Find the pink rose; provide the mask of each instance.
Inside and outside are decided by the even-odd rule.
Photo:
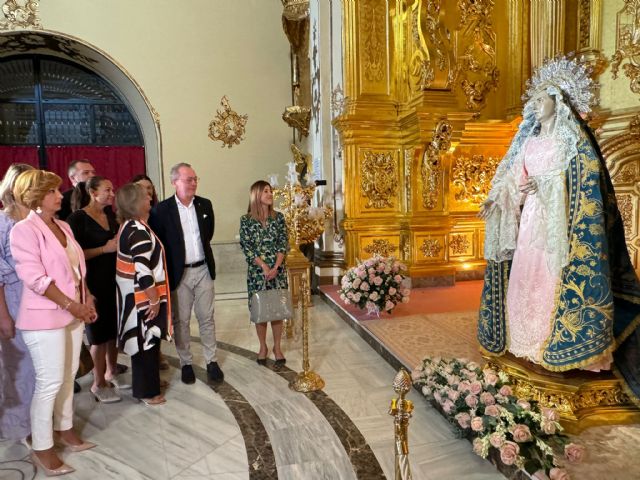
[[[370,288],[369,284],[365,281],[363,281],[360,286],[360,289],[363,291],[369,291],[370,289]]]
[[[551,421],[545,421],[545,419],[543,419],[541,423],[541,427],[544,433],[550,435],[552,435],[556,433],[556,426],[555,422]]]
[[[455,418],[460,426],[460,427],[465,428],[465,429],[470,427],[470,422],[471,418],[468,412],[461,412],[455,416]]]
[[[468,392],[470,389],[470,384],[468,381],[464,380],[459,384],[459,390],[464,392]]]
[[[393,287],[392,286],[389,290],[389,295],[393,295],[392,296],[396,294],[397,290]]]
[[[422,375],[423,371],[417,368],[411,372],[411,377],[413,381],[416,381],[420,379]]]
[[[550,421],[557,422],[561,419],[558,413],[555,409],[542,407],[544,408],[541,408],[541,413],[544,418]]]
[[[511,387],[507,385],[504,385],[500,388],[499,393],[504,396],[508,396],[513,395],[513,393]]]
[[[404,296],[401,301],[403,303],[407,303],[409,302],[409,298],[408,296]]]
[[[567,471],[561,468],[552,468],[549,474],[550,480],[570,480],[570,477]]]
[[[482,390],[482,384],[478,381],[473,381],[470,385],[470,392],[474,394],[475,395],[479,395]]]
[[[494,405],[495,403],[495,399],[493,395],[489,392],[484,391],[480,395],[480,401],[486,405]]]
[[[531,408],[531,406],[529,402],[524,399],[518,399],[517,401],[517,405],[523,409],[526,410],[530,410]]]
[[[473,395],[474,394],[470,394],[465,397],[465,403],[471,408],[475,408],[478,404],[478,400],[477,396]]]
[[[453,411],[454,406],[453,402],[451,400],[447,399],[443,404],[442,407],[444,412],[447,413],[451,413],[452,409]]]
[[[361,280],[360,278],[356,278],[353,282],[353,288],[357,289],[360,285],[361,284]]]
[[[496,432],[495,432],[491,434],[489,438],[490,444],[494,447],[499,449],[504,443],[506,439],[505,440],[504,434]]]
[[[402,277],[400,275],[396,275],[395,274],[394,279],[396,282],[400,282],[402,281]]]
[[[479,438],[475,438],[472,443],[473,447],[473,452],[479,456],[483,456],[483,444],[481,439]]]
[[[570,463],[575,464],[582,462],[585,455],[585,448],[581,445],[573,443],[569,443],[571,444],[566,445],[564,449],[564,453],[565,457]]]
[[[486,384],[490,385],[495,386],[499,379],[497,375],[491,371],[489,370],[488,370],[484,372],[484,379]]]
[[[385,310],[389,311],[393,309],[395,306],[395,304],[389,300],[388,299],[385,305]]]
[[[500,407],[494,404],[490,405],[488,405],[485,409],[484,414],[490,416],[498,418],[500,414]]]
[[[529,441],[532,439],[532,435],[528,426],[523,424],[516,424],[513,428],[511,433],[515,442],[521,443]]]
[[[438,402],[440,405],[442,402],[442,398],[439,392],[434,392],[433,396],[437,403]]]
[[[500,448],[500,457],[502,461],[505,465],[512,465],[516,462],[519,452],[519,447],[516,443],[509,441],[505,441],[503,445]]]
[[[483,431],[484,428],[483,423],[483,419],[480,417],[474,417],[471,421],[470,425],[472,430],[479,432]]]
[[[459,398],[460,394],[458,391],[451,389],[453,390],[448,391],[447,394],[450,399],[454,402]]]

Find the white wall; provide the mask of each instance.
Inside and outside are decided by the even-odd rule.
[[[213,200],[217,223],[214,243],[235,241],[240,217],[246,210],[249,184],[273,172],[285,173],[284,163],[289,161],[290,128],[281,120],[281,113],[290,102],[289,45],[281,26],[282,4],[275,0],[191,0],[180,2],[160,0],[44,0],[40,4],[41,20],[44,28],[76,36],[107,52],[135,78],[160,116],[163,146],[165,190],[169,195],[173,190],[167,178],[171,165],[181,161],[191,163],[202,179],[198,193]],[[249,116],[245,140],[231,149],[221,148],[221,143],[211,141],[207,136],[209,123],[213,118],[223,95],[227,95],[234,110]]]

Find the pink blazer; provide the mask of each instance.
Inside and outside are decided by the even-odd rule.
[[[17,223],[10,232],[10,244],[11,252],[16,264],[17,275],[23,283],[23,288],[16,326],[20,330],[44,330],[62,328],[72,322],[74,316],[43,295],[52,282],[70,299],[74,299],[76,294],[74,276],[66,251],[51,230],[35,212],[31,211],[27,218]],[[86,265],[82,248],[75,240],[71,229],[66,222],[56,220],[57,225],[67,234],[67,239],[75,245],[80,260],[81,288],[84,288],[84,278],[86,274]]]

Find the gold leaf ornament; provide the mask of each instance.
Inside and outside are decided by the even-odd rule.
[[[246,124],[248,119],[248,115],[240,115],[231,108],[227,96],[222,96],[221,103],[222,109],[217,111],[215,118],[209,123],[209,138],[215,141],[220,141],[223,143],[222,147],[230,148],[234,145],[239,144],[244,138]]]

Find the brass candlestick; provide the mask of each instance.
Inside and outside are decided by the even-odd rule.
[[[405,399],[406,394],[410,391],[411,385],[411,378],[409,374],[405,369],[401,369],[394,379],[393,385],[394,391],[400,396],[392,400],[389,412],[394,418],[395,444],[395,480],[412,480],[409,459],[408,428],[409,422],[414,407],[412,401]]]
[[[300,392],[310,392],[320,390],[324,387],[325,383],[323,379],[316,373],[310,370],[309,357],[309,350],[308,346],[309,340],[309,329],[308,306],[305,301],[309,288],[307,275],[303,274],[301,280],[301,293],[299,303],[302,314],[303,355],[302,367],[303,371],[298,373],[296,377],[290,382],[289,387],[294,390]]]

